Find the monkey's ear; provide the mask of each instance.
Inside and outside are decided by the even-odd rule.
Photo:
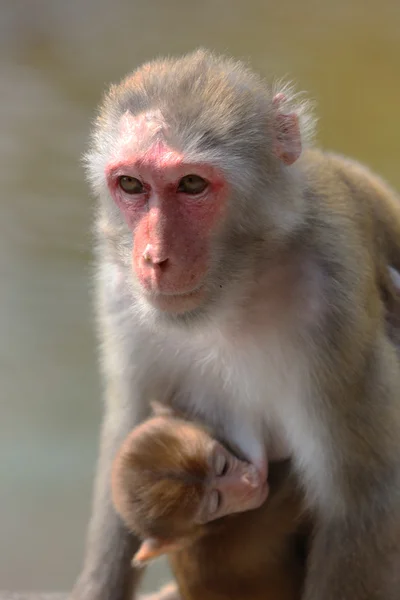
[[[275,137],[273,147],[275,155],[286,165],[291,165],[299,158],[302,150],[301,134],[299,124],[298,116],[294,111],[287,114],[283,113],[280,105],[286,101],[284,94],[278,93],[273,99],[273,103],[277,110],[275,118]]]
[[[163,404],[156,400],[152,400],[154,401],[150,401],[150,406],[152,411],[155,416],[172,416],[170,417],[176,416],[177,413],[170,407],[164,404]]]
[[[137,567],[144,566],[148,562],[163,555],[179,549],[181,545],[176,541],[163,540],[159,538],[147,538],[142,543],[132,560],[132,565]]]
[[[150,401],[150,406],[152,411],[155,416],[162,416],[179,418],[184,420],[184,414],[181,412],[156,400],[152,400],[154,401]]]

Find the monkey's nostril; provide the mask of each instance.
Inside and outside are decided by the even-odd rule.
[[[162,271],[165,271],[169,266],[170,262],[168,258],[159,261],[155,263],[158,268]]]
[[[152,252],[147,249],[146,250],[143,254],[143,259],[147,265],[160,270],[163,271],[169,266],[170,262],[168,258],[163,258],[165,259],[154,257],[152,256]]]

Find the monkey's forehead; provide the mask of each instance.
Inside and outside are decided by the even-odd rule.
[[[157,61],[146,65],[126,78],[120,85],[112,87],[103,106],[99,125],[111,126],[114,132],[126,118],[127,113],[134,116],[146,115],[145,120],[152,120],[152,126],[163,130],[173,137],[175,147],[186,151],[194,146],[209,150],[218,146],[231,146],[233,151],[236,144],[250,141],[255,146],[257,139],[265,141],[265,136],[273,110],[271,100],[271,90],[252,73],[238,63],[224,59],[219,59],[205,52],[187,56],[177,60]],[[140,134],[137,129],[135,135]]]
[[[156,109],[134,116],[128,110],[123,114],[120,120],[119,126],[121,135],[135,138],[150,134],[154,136],[166,130],[167,124],[160,110]]]
[[[120,85],[111,87],[110,100],[120,105],[121,113],[128,109],[141,112],[155,105],[180,109],[196,109],[203,104],[210,112],[221,104],[227,109],[230,103],[242,104],[246,109],[248,101],[252,104],[261,102],[264,108],[270,104],[272,91],[269,85],[241,63],[225,57],[219,57],[207,51],[197,51],[197,52],[175,59],[153,61],[144,65],[125,78]],[[217,99],[217,106],[211,105]]]
[[[175,150],[168,145],[167,141],[168,137],[169,127],[160,110],[152,110],[138,115],[133,115],[128,111],[123,114],[117,126],[117,136],[119,140],[118,151],[114,158],[122,161],[141,156],[142,160],[146,159],[150,162],[159,163],[161,158],[168,165],[179,164],[183,159],[182,153]]]

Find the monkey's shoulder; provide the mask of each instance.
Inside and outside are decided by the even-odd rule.
[[[336,196],[344,191],[353,198],[371,199],[371,202],[385,202],[389,197],[400,203],[399,195],[383,178],[366,165],[350,157],[335,152],[312,148],[304,151],[300,164],[302,170],[305,174],[310,186],[327,190],[330,196]]]

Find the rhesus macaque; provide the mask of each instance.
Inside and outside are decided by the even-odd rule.
[[[167,554],[178,584],[177,588],[170,586],[159,593],[161,598],[181,598],[185,600],[297,600],[301,598],[305,567],[304,561],[299,553],[299,528],[304,519],[300,494],[293,482],[285,477],[288,473],[288,463],[271,465],[272,496],[266,501],[268,492],[266,459],[256,467],[237,458],[201,427],[178,418],[163,415],[154,417],[133,430],[118,452],[112,471],[112,495],[115,507],[130,530],[143,540],[133,562],[140,565],[162,554]]]
[[[254,465],[266,451],[271,460],[290,456],[308,505],[317,517],[308,563],[303,600],[398,600],[400,587],[400,378],[399,359],[384,301],[389,286],[388,267],[400,270],[400,204],[397,196],[383,181],[355,162],[311,147],[313,120],[308,104],[288,86],[269,86],[240,63],[202,51],[177,59],[159,60],[146,64],[110,90],[99,113],[87,159],[89,177],[97,197],[98,317],[106,400],[96,487],[84,567],[74,590],[74,600],[122,600],[137,587],[137,573],[130,579],[130,559],[139,542],[131,536],[111,506],[110,470],[116,452],[129,431],[149,414],[149,401],[155,398],[212,427],[215,437]]]

